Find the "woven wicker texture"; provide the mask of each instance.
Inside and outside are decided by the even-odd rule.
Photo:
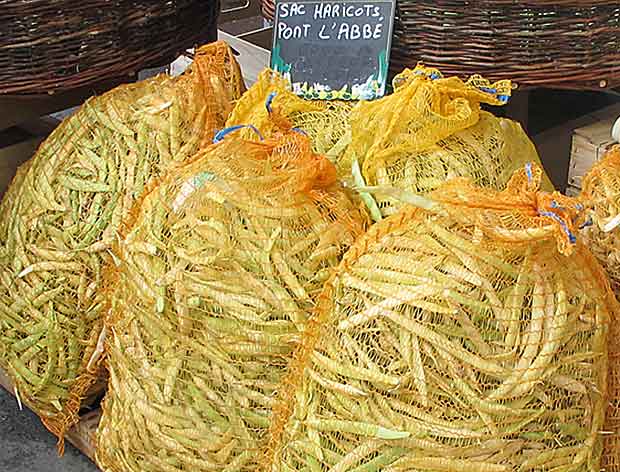
[[[447,74],[463,76],[480,73],[492,80],[510,79],[525,87],[532,86],[584,89],[618,86],[620,82],[620,4],[616,1],[571,1],[529,0],[521,3],[512,0],[471,2],[448,0],[398,0],[391,59],[392,67],[396,70],[413,66],[421,60],[427,65],[439,68]],[[264,16],[273,18],[274,0],[262,0]]]
[[[608,274],[617,298],[620,294],[620,230],[617,226],[620,213],[620,146],[616,146],[607,153],[602,160],[595,164],[583,180],[582,198],[592,210],[593,225],[584,229],[583,236],[588,245]],[[610,370],[610,389],[617,392],[616,396],[611,398],[608,408],[605,429],[606,448],[604,470],[611,472],[620,472],[620,313],[616,313],[611,331],[609,352]]]
[[[289,120],[292,126],[305,132],[310,138],[314,152],[325,155],[333,162],[338,162],[340,157],[350,140],[350,131],[349,116],[357,102],[341,101],[315,101],[305,100],[292,93],[288,84],[279,74],[267,69],[260,74],[257,80],[237,103],[227,122],[227,127],[247,123],[252,123],[268,135],[274,131],[274,124],[265,103],[269,102],[278,109],[279,113]],[[256,138],[251,131],[244,131],[244,138]]]
[[[436,69],[419,66],[412,70],[407,69],[394,78],[394,93],[376,101],[362,102],[352,110],[350,118],[350,142],[338,164],[341,174],[350,176],[359,163],[363,179],[367,185],[388,191],[376,193],[375,198],[382,215],[389,215],[398,210],[400,203],[389,195],[396,189],[422,194],[433,190],[448,179],[455,177],[469,177],[478,185],[501,189],[505,186],[515,169],[522,167],[527,162],[540,162],[535,147],[518,124],[509,120],[501,119],[481,110],[481,104],[502,105],[508,101],[511,89],[511,81],[490,83],[479,76],[472,76],[466,83],[455,77],[444,78]],[[545,174],[544,189],[552,189],[551,184]],[[356,179],[356,185],[365,184]]]
[[[68,427],[75,423],[82,395],[97,378],[105,333],[102,329],[105,303],[105,283],[102,270],[109,260],[109,249],[124,218],[149,181],[163,170],[193,155],[202,144],[210,141],[215,129],[221,128],[226,117],[218,114],[218,104],[223,99],[215,97],[221,87],[229,88],[225,96],[236,100],[241,87],[232,53],[224,43],[214,43],[200,50],[193,65],[184,75],[175,79],[163,75],[138,83],[119,87],[101,96],[90,99],[73,115],[62,123],[38,149],[19,185],[11,188],[5,197],[0,252],[0,363],[10,375],[22,400],[40,415],[45,425],[61,439]]]
[[[0,0],[0,94],[43,94],[54,91],[62,91],[135,72],[145,67],[168,64],[181,52],[189,47],[215,39],[217,17],[219,13],[219,0],[156,0],[84,0],[80,2],[65,0],[51,2],[44,0]]]
[[[578,204],[564,196],[536,191],[541,171],[532,167],[530,179],[520,170],[505,192],[476,188],[466,179],[454,179],[432,195],[428,211],[410,206],[377,224],[348,251],[333,277],[327,282],[276,404],[265,471],[344,470],[504,472],[538,470],[599,471],[606,392],[606,342],[610,313],[618,309],[603,272],[589,251],[569,237],[576,224]]]
[[[105,471],[140,472],[169,470],[202,471],[218,470],[255,471],[266,437],[275,392],[323,283],[345,250],[363,230],[364,216],[356,211],[337,180],[333,164],[312,152],[307,137],[290,129],[259,142],[240,139],[238,131],[199,153],[191,163],[172,172],[146,197],[135,220],[117,249],[116,289],[107,325],[113,335],[107,342],[110,383],[98,432],[97,461]]]

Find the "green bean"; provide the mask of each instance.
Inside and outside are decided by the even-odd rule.
[[[381,470],[386,470],[385,467],[391,464],[400,457],[407,453],[407,450],[402,448],[386,448],[378,455],[367,462],[349,470],[352,472],[377,472]]]
[[[510,472],[512,468],[508,465],[495,464],[487,462],[482,462],[456,459],[452,459],[437,457],[410,456],[401,459],[396,462],[392,463],[390,470],[400,470],[423,469],[431,471],[442,472]]]
[[[410,432],[390,430],[379,425],[359,422],[323,419],[306,420],[308,427],[314,428],[320,431],[344,432],[362,436],[373,437],[379,439],[390,440],[406,438],[410,436]]]
[[[368,395],[367,393],[359,388],[353,386],[348,384],[344,384],[327,379],[326,379],[320,375],[315,371],[313,369],[309,369],[308,372],[309,377],[320,385],[327,389],[334,390],[345,395],[356,397],[364,397]]]
[[[112,189],[110,185],[98,182],[93,182],[75,177],[66,175],[58,177],[59,183],[68,189],[83,192],[110,192]]]
[[[15,342],[11,346],[11,350],[15,352],[19,352],[27,350],[36,345],[43,336],[45,335],[46,327],[42,325],[38,325],[38,329],[32,334],[27,337]]]
[[[329,469],[332,472],[344,472],[351,469],[349,468],[363,460],[365,456],[369,455],[378,450],[382,444],[381,442],[373,439],[362,442],[359,446],[354,448],[343,457],[339,462]]]
[[[362,367],[348,366],[342,365],[334,362],[330,359],[317,352],[313,352],[313,361],[325,369],[328,370],[337,375],[367,381],[373,383],[378,383],[393,387],[400,385],[400,378],[384,374],[379,371],[374,371]]]

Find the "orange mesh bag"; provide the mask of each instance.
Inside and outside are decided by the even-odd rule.
[[[455,77],[443,78],[437,70],[419,66],[412,70],[407,69],[394,79],[394,93],[376,101],[362,102],[352,111],[350,119],[351,133],[350,143],[338,165],[340,174],[344,176],[353,174],[356,185],[401,189],[416,193],[426,193],[435,189],[449,178],[468,177],[477,185],[498,189],[504,188],[514,171],[528,162],[540,162],[534,146],[517,122],[499,118],[481,109],[481,104],[502,105],[508,101],[512,86],[510,81],[503,80],[492,84],[478,76],[473,76],[466,83]],[[398,201],[387,195],[377,194],[376,202],[383,215],[393,214],[399,207]],[[549,190],[553,188],[545,174],[542,187]]]
[[[620,240],[618,227],[620,223],[620,145],[611,148],[601,160],[597,162],[585,176],[583,180],[581,197],[587,201],[592,210],[593,225],[589,226],[584,233],[592,250],[608,273],[615,290],[620,289]]]
[[[615,146],[608,151],[601,161],[596,163],[584,178],[581,197],[590,207],[593,223],[583,231],[584,240],[607,272],[616,295],[620,294],[620,230],[617,226],[620,222],[620,146]],[[610,369],[609,374],[610,396],[607,413],[604,462],[602,466],[606,472],[620,472],[620,320],[616,312],[610,331],[609,354]]]
[[[40,415],[45,425],[60,438],[60,452],[63,446],[62,438],[68,427],[75,423],[82,398],[99,374],[99,362],[102,352],[102,307],[104,303],[102,268],[109,259],[109,250],[120,224],[149,180],[164,169],[193,155],[224,123],[223,104],[229,109],[241,90],[238,68],[228,47],[221,42],[199,49],[193,66],[179,79],[161,75],[142,82],[121,86],[101,96],[90,99],[73,115],[67,119],[42,143],[25,171],[9,191],[3,204],[0,267],[0,365],[8,371],[22,400]]]
[[[272,105],[277,108],[282,117],[288,119],[292,126],[307,133],[311,140],[313,151],[317,153],[326,155],[332,162],[337,162],[343,153],[350,140],[349,115],[358,102],[342,101],[304,100],[296,95],[291,91],[289,82],[272,70],[266,69],[259,76],[257,81],[237,103],[227,122],[228,127],[248,123],[252,123],[268,136],[278,128],[278,123],[271,115],[268,108]],[[243,137],[250,139],[256,138],[250,131],[245,131]]]
[[[537,191],[542,170],[530,167],[517,172],[504,191],[477,188],[467,179],[453,179],[431,195],[432,200],[419,199],[426,209],[406,205],[396,214],[374,225],[347,253],[321,294],[315,315],[310,320],[275,405],[264,469],[272,471],[315,470],[345,471],[488,472],[535,471],[599,471],[607,389],[607,335],[610,313],[619,309],[602,269],[587,249],[573,238],[579,205],[567,197]]]
[[[325,158],[311,152],[309,140],[302,134],[288,129],[260,142],[239,138],[239,128],[230,128],[217,135],[216,142],[229,132],[237,133],[199,152],[190,164],[174,170],[146,197],[135,220],[117,249],[116,287],[107,325],[111,334],[107,342],[110,381],[98,434],[97,461],[104,471],[140,472],[170,470],[203,471],[216,470],[255,471],[265,442],[275,392],[305,325],[305,321],[328,274],[338,263],[340,256],[363,230],[364,221],[336,179],[335,167]]]

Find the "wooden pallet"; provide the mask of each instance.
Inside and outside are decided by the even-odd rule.
[[[68,441],[90,459],[95,462],[95,433],[101,417],[101,410],[99,408],[87,413],[81,417],[79,423],[70,429],[66,436],[66,440]],[[7,373],[0,368],[0,385],[13,395],[15,395],[15,389]],[[94,389],[100,389],[100,385]]]

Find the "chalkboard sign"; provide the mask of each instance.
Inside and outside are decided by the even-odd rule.
[[[324,1],[283,1],[277,1],[271,64],[271,68],[288,77],[295,93],[307,99],[319,99],[370,100],[384,95],[386,86],[394,15],[394,0],[359,1],[355,0],[334,2]]]

